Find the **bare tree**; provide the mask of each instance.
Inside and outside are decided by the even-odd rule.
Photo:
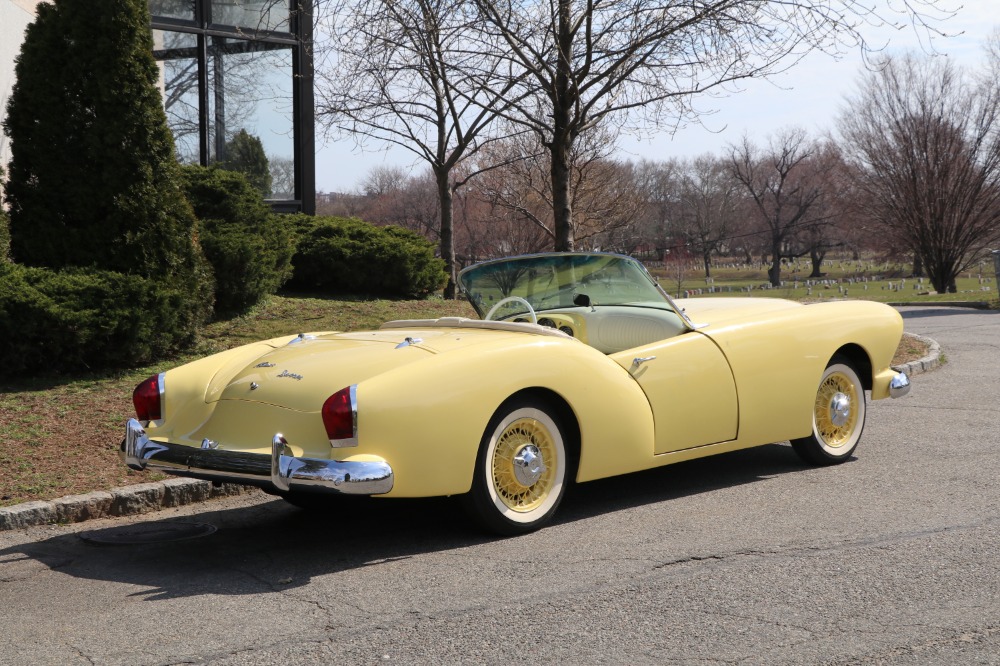
[[[615,142],[610,132],[592,132],[576,144],[570,159],[569,195],[573,204],[572,231],[577,240],[595,245],[622,240],[621,234],[614,233],[630,227],[642,206],[634,185],[634,180],[627,167],[609,158]],[[499,165],[478,179],[477,190],[496,209],[504,209],[545,233],[552,243],[557,236],[551,218],[553,188],[548,153],[533,134],[522,134],[495,143],[480,154],[487,163]]]
[[[739,205],[742,193],[740,181],[734,177],[727,163],[710,155],[704,155],[682,165],[677,185],[677,202],[675,206],[675,217],[690,251],[701,258],[706,278],[711,276],[711,258],[728,240],[739,212]]]
[[[774,286],[781,285],[781,259],[801,256],[809,251],[809,245],[801,242],[800,235],[810,233],[810,228],[828,222],[827,210],[823,205],[824,188],[811,159],[818,147],[809,143],[803,130],[787,130],[773,137],[767,149],[761,149],[744,137],[742,144],[731,149],[730,157],[732,174],[744,187],[752,203],[752,208],[768,242],[771,266],[768,270],[769,281]]]
[[[329,32],[331,49],[328,62],[319,56],[317,65],[318,117],[329,128],[364,139],[369,138],[401,146],[428,163],[435,176],[440,204],[440,250],[450,276],[445,296],[455,296],[455,255],[453,231],[453,193],[475,174],[465,173],[460,181],[452,178],[456,166],[490,138],[485,132],[500,111],[510,104],[518,76],[505,69],[505,61],[487,34],[477,30],[464,0],[329,0],[317,12],[328,19],[319,30]]]
[[[937,0],[900,0],[898,11],[874,8],[861,0],[799,0],[794,3],[758,0],[473,0],[487,28],[502,37],[512,62],[526,73],[517,89],[523,92],[505,115],[537,133],[550,155],[555,241],[556,250],[573,250],[574,234],[571,189],[571,154],[578,138],[600,125],[639,129],[644,127],[675,128],[699,116],[692,103],[695,94],[721,89],[741,79],[765,77],[790,66],[807,53],[817,49],[837,53],[848,47],[868,48],[860,28],[864,23],[895,24],[894,18],[906,17],[926,31],[937,18],[948,15],[936,9]]]
[[[644,203],[644,209],[637,222],[639,236],[642,241],[654,254],[657,261],[663,262],[670,251],[674,236],[677,232],[674,221],[677,205],[677,183],[681,169],[681,163],[675,159],[662,162],[643,160],[636,165],[633,172],[637,188]]]
[[[978,259],[981,250],[1000,240],[1000,91],[994,82],[977,81],[944,59],[910,57],[886,58],[879,69],[863,74],[859,90],[849,101],[849,108],[839,118],[839,127],[856,173],[858,187],[866,194],[875,220],[895,242],[917,254],[937,292],[955,292],[957,275]]]
[[[434,175],[428,170],[416,176],[409,176],[404,170],[397,167],[375,167],[362,183],[365,205],[359,214],[368,221],[377,224],[391,224],[412,230],[432,240],[439,240],[440,224],[439,203]]]

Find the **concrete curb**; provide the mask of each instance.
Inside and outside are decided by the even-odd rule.
[[[929,349],[928,355],[920,359],[896,366],[892,366],[895,370],[904,372],[911,377],[914,375],[929,371],[941,365],[941,352],[940,345],[934,340],[930,338],[910,333],[904,333],[904,336],[911,338],[928,345]]]
[[[211,482],[184,478],[173,478],[160,482],[142,484],[58,498],[50,501],[33,501],[0,509],[0,531],[19,529],[41,525],[79,522],[96,518],[133,515],[224,497],[253,492],[255,488],[234,484],[223,484],[215,488]],[[929,345],[929,354],[924,358],[894,367],[910,376],[929,371],[940,365],[940,345],[932,339],[909,333],[903,334]]]
[[[97,491],[81,495],[66,496],[49,501],[34,501],[12,506],[0,508],[0,531],[10,530],[50,524],[74,523],[97,518],[133,515],[204,501],[215,498],[244,494],[256,489],[238,484],[223,484],[217,487],[208,481],[183,478],[172,478],[163,481],[116,488],[106,491]]]

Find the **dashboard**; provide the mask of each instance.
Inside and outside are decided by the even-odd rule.
[[[683,333],[687,330],[681,318],[671,311],[648,308],[625,306],[599,306],[594,308],[580,307],[549,311],[538,314],[537,325],[559,330],[607,354],[645,345]],[[520,316],[514,321],[525,322],[531,321]]]

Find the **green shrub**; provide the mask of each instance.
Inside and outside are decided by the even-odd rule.
[[[186,291],[168,283],[111,272],[70,269],[60,271],[0,263],[0,338],[6,342],[0,348],[0,376],[15,376],[30,373],[61,373],[90,368],[126,367],[152,361],[190,344],[195,338],[200,315],[191,311]]]
[[[0,207],[0,264],[9,261],[10,238],[9,229],[9,219],[6,213],[7,212]]]
[[[57,0],[37,6],[37,19],[28,27],[16,64],[15,78],[2,127],[10,142],[11,161],[3,198],[10,207],[9,239],[14,263],[0,263],[0,373],[61,372],[90,367],[121,366],[147,361],[193,342],[198,326],[212,314],[212,272],[198,244],[198,222],[181,189],[180,173],[157,82],[160,73],[153,58],[146,0],[93,3]]]
[[[416,233],[395,226],[377,227],[357,219],[296,216],[292,221],[298,236],[298,246],[293,261],[294,269],[293,284],[299,288],[334,293],[369,294],[398,297],[424,297],[442,287],[446,280],[443,261],[434,256],[434,244]]]
[[[243,174],[214,168],[187,165],[183,170],[184,191],[201,223],[201,247],[215,273],[215,305],[217,311],[233,313],[246,311],[267,295],[275,293],[291,275],[292,239],[283,217],[275,214]]]
[[[10,238],[9,217],[2,203],[4,199],[2,195],[5,172],[3,166],[0,164],[0,264],[9,261],[10,243]]]

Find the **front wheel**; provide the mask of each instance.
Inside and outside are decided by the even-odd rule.
[[[538,529],[551,519],[563,497],[567,474],[567,457],[563,431],[557,416],[544,407],[521,401],[516,401],[503,405],[491,420],[484,434],[477,459],[472,489],[465,499],[466,508],[477,522],[487,530],[506,536],[527,533]]]
[[[794,450],[804,461],[817,465],[829,465],[844,462],[851,456],[859,442],[865,422],[866,410],[864,387],[857,373],[847,360],[836,356],[825,370],[819,385],[813,407],[813,426],[811,436],[791,441]]]

